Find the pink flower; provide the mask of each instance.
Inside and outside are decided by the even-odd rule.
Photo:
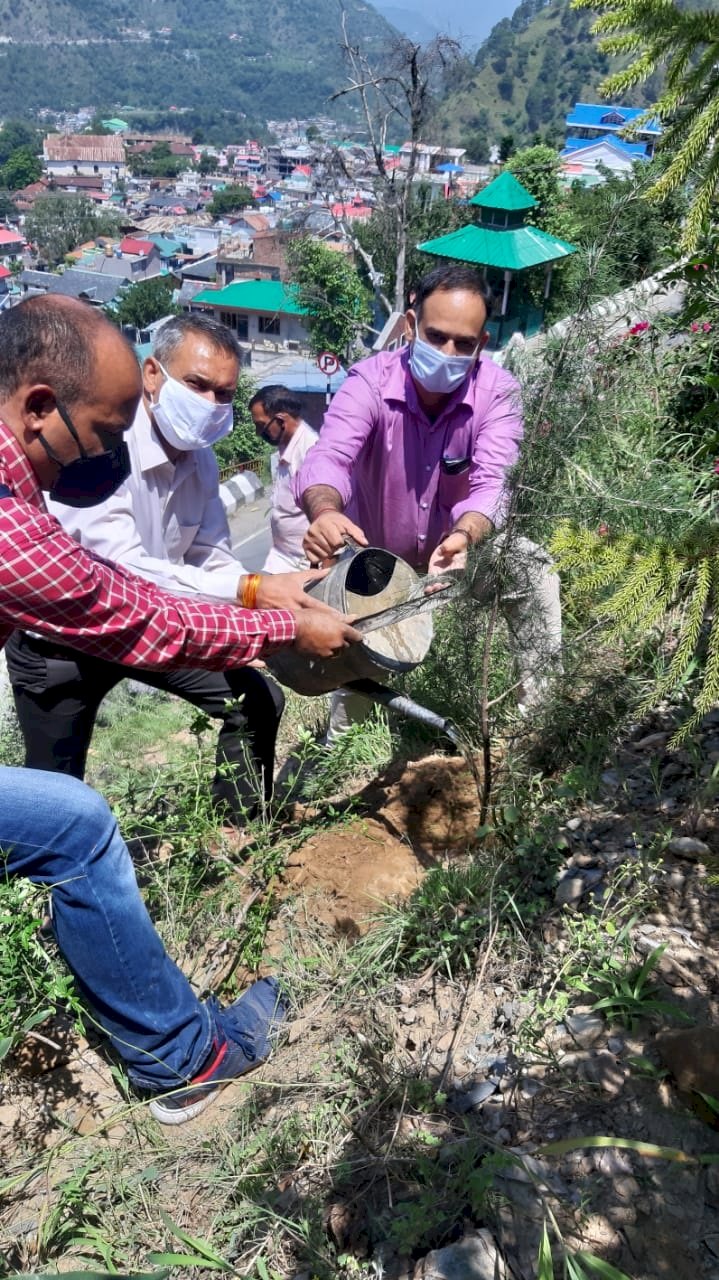
[[[602,522],[598,527],[598,534],[601,536],[607,536],[609,533],[609,527],[606,523]],[[719,459],[718,462],[719,465]]]
[[[712,325],[708,322],[704,322],[702,325],[703,332],[708,333],[712,331]]]
[[[719,475],[719,459],[716,459],[714,463],[713,469],[715,474]]]
[[[649,321],[641,321],[632,326],[629,330],[629,334],[635,336],[647,331],[651,327]]]
[[[690,328],[691,332],[695,333],[699,331],[699,324],[696,322],[692,322],[690,326]]]

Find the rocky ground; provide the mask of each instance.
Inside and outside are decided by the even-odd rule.
[[[290,859],[279,886],[280,907],[268,932],[266,955],[279,956],[290,937],[301,964],[331,944],[341,949],[332,974],[300,996],[287,1037],[271,1062],[253,1077],[259,1098],[271,1096],[261,1118],[275,1130],[348,1098],[344,1127],[332,1128],[322,1160],[306,1137],[264,1181],[262,1192],[285,1221],[321,1201],[326,1256],[337,1259],[334,1272],[295,1263],[290,1248],[279,1276],[374,1274],[392,1280],[534,1280],[546,1224],[560,1270],[562,1251],[597,1255],[634,1280],[719,1278],[719,1034],[719,713],[711,714],[689,750],[669,751],[670,719],[657,716],[626,739],[602,772],[599,800],[575,805],[560,830],[555,906],[508,940],[489,926],[474,971],[449,975],[431,964],[420,975],[392,976],[367,999],[357,969],[347,981],[354,943],[368,937],[368,918],[386,898],[409,894],[431,867],[466,858],[478,823],[476,789],[462,761],[439,756],[395,767],[365,791],[357,814],[312,836]],[[24,1044],[2,1079],[0,1158],[7,1174],[37,1162],[42,1174],[6,1195],[0,1223],[0,1246],[13,1269],[36,1269],[43,1228],[54,1197],[88,1153],[117,1148],[125,1161],[147,1163],[145,1132],[119,1100],[111,1066],[99,1047],[80,1038],[61,1017]],[[203,1152],[231,1129],[248,1085],[229,1086],[218,1105],[166,1141],[174,1155]],[[212,1224],[217,1205],[197,1191],[188,1224]],[[76,1245],[52,1262],[63,1270],[78,1267]],[[641,981],[635,971],[647,956],[651,968]]]

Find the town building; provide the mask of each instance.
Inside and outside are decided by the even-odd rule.
[[[261,348],[274,352],[281,348],[300,352],[309,348],[308,332],[303,319],[306,313],[299,303],[292,288],[277,280],[235,280],[223,288],[207,288],[197,293],[187,307],[190,312],[203,311],[211,313],[231,330],[241,342],[249,343],[252,348]]]
[[[589,143],[612,141],[621,150],[628,146],[641,146],[641,152],[632,152],[634,159],[639,153],[646,159],[651,159],[662,133],[662,125],[657,117],[648,118],[645,109],[620,105],[598,105],[577,102],[566,118],[566,130],[565,153],[583,149]]]
[[[74,175],[94,177],[113,183],[127,176],[125,144],[121,137],[114,135],[81,135],[50,134],[44,139],[43,148],[44,166],[49,179]]]

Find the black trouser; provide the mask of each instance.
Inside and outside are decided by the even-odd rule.
[[[213,800],[236,822],[257,811],[260,791],[266,800],[271,799],[276,736],[285,701],[278,686],[256,669],[245,667],[223,673],[189,669],[169,671],[145,671],[98,659],[16,631],[5,648],[8,670],[26,750],[25,767],[69,774],[82,779],[97,712],[104,697],[121,679],[132,677],[142,683],[180,696],[209,716],[222,721],[217,747],[217,771],[213,784]]]

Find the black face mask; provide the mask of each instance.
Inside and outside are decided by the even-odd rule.
[[[261,428],[257,428],[257,433],[260,439],[261,439],[270,446],[274,448],[278,448],[282,441],[284,434],[284,429],[281,422],[279,424],[281,428],[279,439],[275,439],[270,432],[270,428],[272,424],[280,421],[275,417],[271,417]]]
[[[113,494],[129,476],[131,467],[127,445],[123,440],[113,449],[94,455],[88,455],[81,443],[76,429],[67,411],[58,400],[57,410],[65,425],[75,441],[80,452],[80,457],[68,463],[63,463],[41,433],[38,437],[50,459],[60,466],[60,474],[48,494],[52,499],[75,508],[84,508],[98,505]]]

